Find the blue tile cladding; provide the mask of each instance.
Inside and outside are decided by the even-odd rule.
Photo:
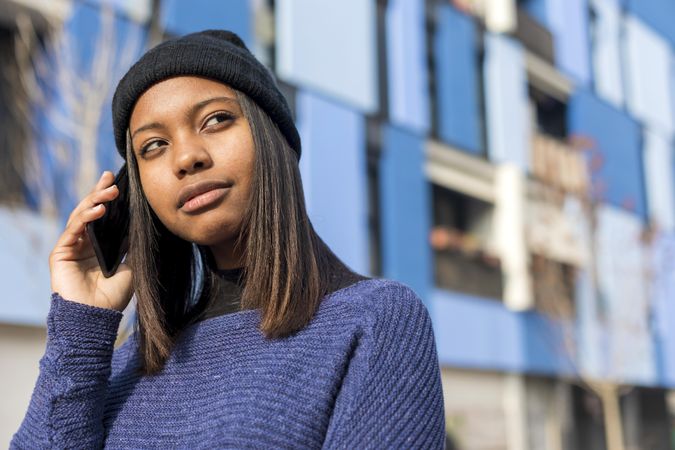
[[[655,31],[669,40],[671,45],[675,46],[675,28],[673,25],[673,19],[675,16],[675,2],[672,0],[624,0],[627,10],[637,16]]]
[[[552,33],[554,39],[555,61],[557,68],[575,79],[579,84],[588,85],[592,79],[591,69],[590,46],[588,31],[589,25],[588,0],[528,0],[524,2],[525,10]]]
[[[362,273],[369,273],[368,238],[368,219],[365,120],[362,114],[348,107],[306,91],[300,91],[296,97],[297,113],[297,124],[303,144],[303,152],[300,162],[300,166],[309,216],[317,232],[338,256],[353,269]]]
[[[383,129],[383,152],[379,167],[381,201],[380,202],[383,276],[398,280],[410,285],[423,300],[427,301],[432,276],[431,251],[428,236],[430,229],[430,189],[423,169],[424,159],[424,137],[392,125],[385,125]]]
[[[161,7],[161,23],[166,30],[172,34],[181,35],[212,28],[219,29],[227,29],[237,33],[251,50],[253,42],[251,8],[249,0],[224,0],[220,1],[200,0],[163,0]]]
[[[579,84],[589,86],[592,82],[589,27],[589,11],[588,0],[556,0],[559,5],[555,14],[557,18],[558,27],[555,38],[556,65],[564,72],[576,79]]]
[[[621,46],[621,37],[623,25],[622,14],[618,0],[590,0],[589,4],[594,10],[595,18],[593,26],[592,59],[595,92],[602,98],[620,108],[624,103],[625,94],[624,89],[624,75],[622,71],[622,62],[623,52]]]
[[[580,89],[571,97],[568,107],[568,115],[570,134],[575,138],[581,138],[590,142],[592,147],[587,152],[590,165],[595,194],[602,202],[626,209],[644,218],[646,217],[645,189],[641,147],[642,143],[640,127],[637,122],[623,112],[597,98],[588,90]]]
[[[563,324],[553,322],[541,314],[534,312],[517,312],[509,310],[501,302],[439,289],[435,289],[430,293],[431,299],[432,320],[435,333],[440,361],[442,365],[490,370],[553,374],[572,374],[571,356],[564,352],[562,329]]]
[[[365,114],[378,114],[379,104],[377,5],[374,0],[342,0],[338,2],[329,0],[275,0],[275,40],[276,70],[279,78],[291,84],[297,85],[323,93],[352,106]]]
[[[655,348],[655,353],[654,357],[659,381],[663,386],[675,386],[675,303],[673,299],[675,295],[675,260],[673,256],[675,252],[675,233],[658,233],[652,243],[651,263],[652,271],[652,280],[651,289],[653,293],[652,301],[653,315],[652,323]]]
[[[487,33],[485,37],[485,60],[483,69],[485,90],[485,114],[488,154],[491,161],[497,164],[506,163],[515,164],[524,171],[528,171],[530,164],[530,141],[529,102],[527,88],[527,76],[525,66],[524,50],[520,42],[501,34]]]
[[[471,18],[447,5],[439,5],[437,9],[437,27],[433,42],[436,67],[438,134],[443,141],[471,153],[482,153],[480,133],[479,74],[476,40],[476,26]]]
[[[386,19],[386,39],[388,88],[389,102],[389,116],[392,123],[424,133],[430,129],[430,109],[427,63],[426,56],[426,25],[424,3],[417,0],[392,0],[387,4]]]

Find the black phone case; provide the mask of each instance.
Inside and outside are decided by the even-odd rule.
[[[130,212],[127,165],[125,163],[116,175],[114,183],[119,188],[119,194],[117,198],[105,204],[106,212],[101,218],[86,224],[86,231],[93,247],[103,275],[108,278],[114,275],[128,250],[129,216]]]

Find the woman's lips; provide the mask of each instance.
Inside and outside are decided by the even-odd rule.
[[[185,202],[180,209],[184,212],[195,212],[201,209],[219,202],[227,193],[230,187],[222,187],[213,189],[196,196]]]

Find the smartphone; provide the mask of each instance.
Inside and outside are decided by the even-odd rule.
[[[115,176],[114,184],[118,187],[119,195],[110,202],[105,203],[106,211],[102,217],[86,224],[86,231],[93,247],[100,267],[104,276],[108,278],[114,275],[128,250],[130,213],[129,194],[129,183],[126,163]]]

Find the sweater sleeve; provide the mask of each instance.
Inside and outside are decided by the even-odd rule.
[[[374,448],[443,449],[445,423],[439,364],[431,321],[427,309],[413,291],[400,284],[392,283],[377,291],[361,335],[355,348],[334,405],[323,448],[328,449]]]
[[[112,355],[122,312],[82,304],[64,299],[57,293],[53,293],[50,309],[47,319],[47,340],[46,351],[39,364],[39,374],[25,418],[10,444],[10,449],[77,448],[102,448],[104,435],[103,423],[104,403],[108,379],[110,375]]]

